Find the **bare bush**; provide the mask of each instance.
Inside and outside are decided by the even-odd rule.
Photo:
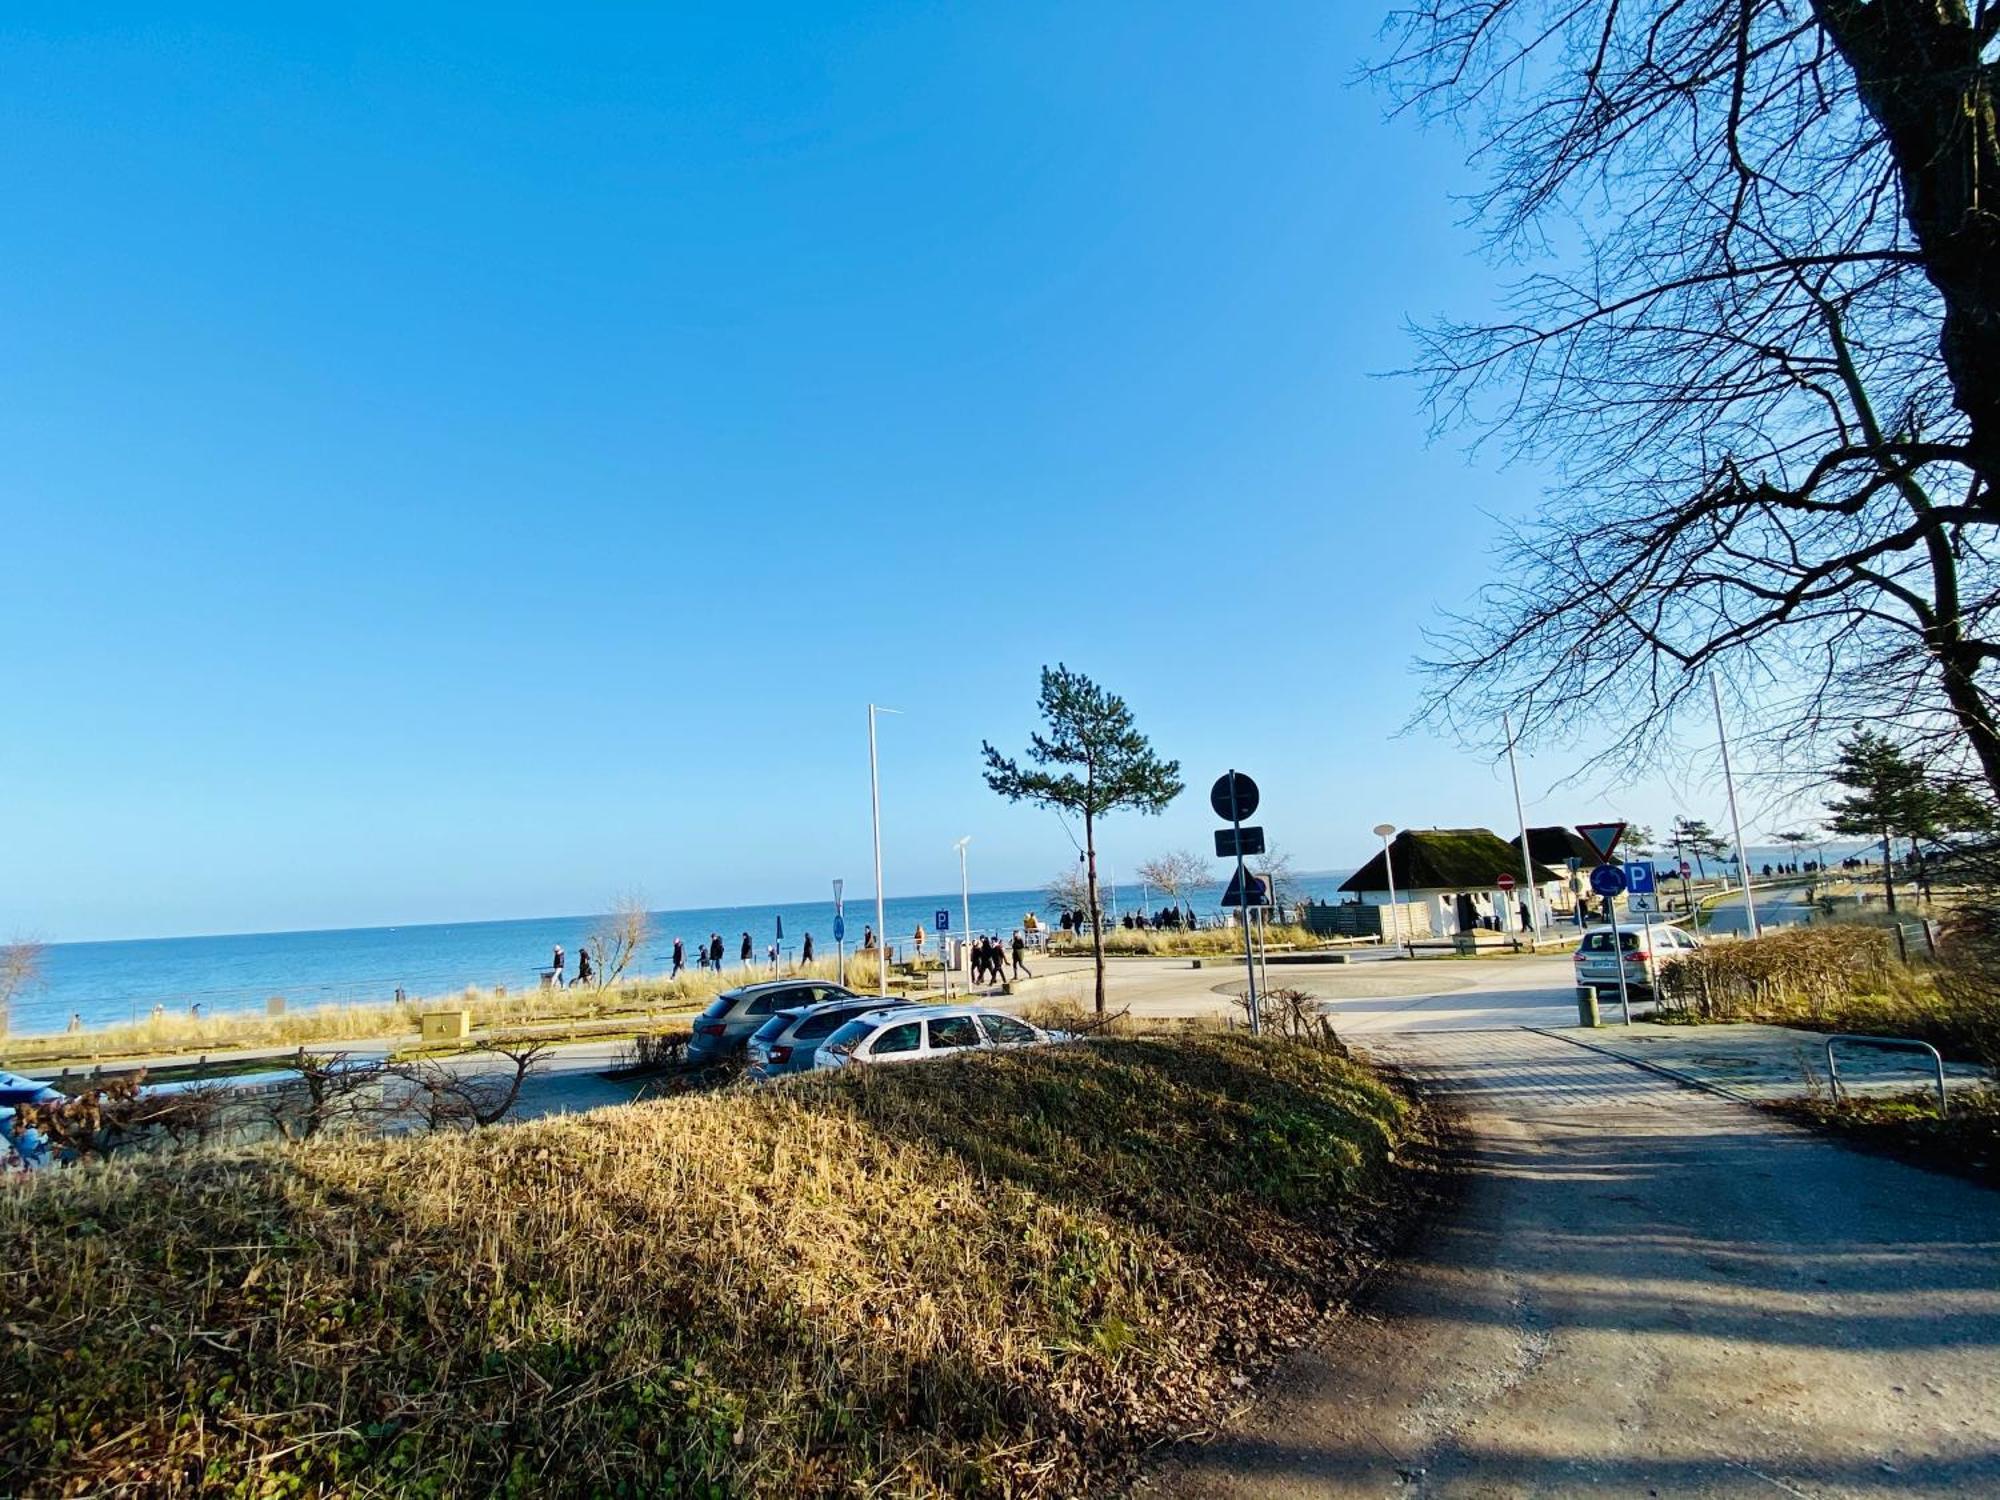
[[[1862,989],[1884,987],[1896,965],[1886,930],[1845,924],[1790,928],[1746,941],[1708,944],[1665,965],[1659,974],[1658,997],[1662,1009],[1685,1012],[1702,1021],[1724,1021],[1800,1009],[1807,1020],[1820,1021],[1828,1009]]]
[[[32,940],[18,939],[0,947],[0,1036],[7,1035],[12,1003],[16,997],[36,984],[40,980],[44,945]]]
[[[598,920],[585,943],[595,965],[594,985],[599,991],[619,982],[639,952],[650,939],[652,927],[650,914],[642,897],[636,894],[628,894],[615,901],[610,911]]]
[[[167,1093],[145,1093],[143,1073],[134,1073],[61,1100],[20,1106],[21,1124],[40,1132],[59,1159],[98,1160],[126,1148],[170,1143],[179,1147],[201,1143],[217,1129],[222,1115],[223,1090],[203,1087]]]
[[[494,1068],[454,1066],[438,1059],[420,1058],[387,1064],[387,1071],[403,1087],[395,1103],[399,1112],[423,1124],[429,1130],[474,1128],[499,1122],[512,1109],[528,1076],[536,1069],[550,1045],[538,1040],[522,1042],[487,1041],[472,1049],[472,1054],[501,1058],[511,1067]]]

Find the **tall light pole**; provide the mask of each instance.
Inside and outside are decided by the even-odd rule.
[[[876,951],[878,970],[878,996],[888,997],[886,926],[881,841],[879,774],[877,751],[876,718],[879,713],[897,713],[901,711],[875,705],[871,702],[868,706],[869,742],[876,906]]]
[[[1507,741],[1507,752],[1520,836],[1524,879],[1523,891],[1527,910],[1531,916],[1530,928],[1538,927],[1539,905],[1537,900],[1533,858],[1531,853],[1515,750],[1515,743],[1509,716],[1503,712],[1503,732]]]
[[[1717,679],[1711,674],[1710,682],[1718,733],[1718,739],[1736,849],[1740,880],[1746,912],[1749,937],[1760,936],[1760,931],[1738,811]]]
[[[1373,832],[1382,840],[1389,895],[1389,908],[1396,933],[1395,942],[1400,945],[1404,933],[1396,898],[1390,838],[1397,832],[1396,826],[1390,823],[1375,825]]]

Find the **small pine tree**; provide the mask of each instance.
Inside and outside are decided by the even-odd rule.
[[[1060,663],[1041,672],[1039,708],[1047,732],[1031,734],[1027,769],[982,741],[986,781],[995,793],[1079,815],[1084,829],[1088,910],[1092,926],[1096,1012],[1106,1011],[1105,966],[1095,843],[1095,824],[1112,811],[1125,808],[1156,815],[1184,790],[1178,761],[1162,761],[1135,726],[1125,701]]]

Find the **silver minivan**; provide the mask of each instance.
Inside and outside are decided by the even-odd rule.
[[[1700,946],[1692,936],[1669,924],[1621,926],[1617,934],[1618,948],[1614,957],[1612,929],[1607,925],[1587,930],[1573,959],[1576,986],[1616,991],[1622,966],[1628,991],[1652,995],[1661,968],[1673,959]]]

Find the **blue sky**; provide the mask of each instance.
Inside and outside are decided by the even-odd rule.
[[[953,838],[971,832],[976,885],[1037,884],[1074,855],[1053,817],[1000,804],[978,779],[978,742],[1024,743],[1040,663],[1062,659],[1122,692],[1195,789],[1162,820],[1113,819],[1103,841],[1109,866],[1208,839],[1207,782],[1233,764],[1263,781],[1270,838],[1310,869],[1365,857],[1372,823],[1510,823],[1505,772],[1430,737],[1395,738],[1417,694],[1407,663],[1436,604],[1465,600],[1489,567],[1489,510],[1519,511],[1537,479],[1427,440],[1415,388],[1380,376],[1409,357],[1403,319],[1484,306],[1496,280],[1458,219],[1461,143],[1382,118],[1382,100],[1351,82],[1379,21],[1369,5],[813,6],[640,7],[241,9],[14,6],[0,48],[0,513],[11,561],[0,605],[9,705],[0,746],[0,928],[53,939],[569,913],[637,888],[658,906],[812,896],[830,875],[870,884],[864,704],[905,709],[883,724],[886,865],[894,892],[954,887]],[[1552,752],[1526,766],[1537,822],[1618,810],[1663,823],[1675,803],[1664,785],[1586,798],[1545,789],[1576,765]]]

